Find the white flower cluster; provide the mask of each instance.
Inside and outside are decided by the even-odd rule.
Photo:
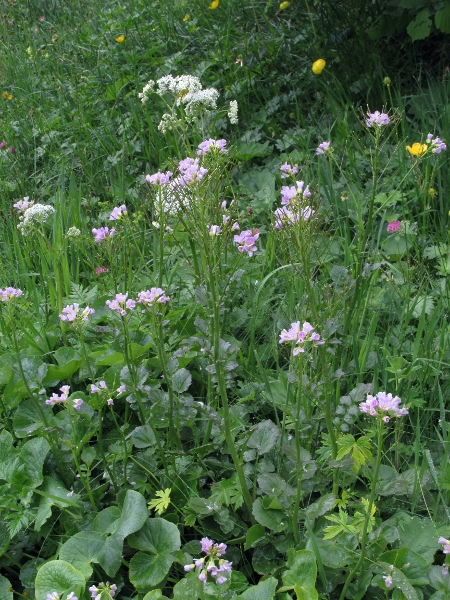
[[[80,236],[81,234],[81,230],[75,227],[70,227],[67,231],[66,236],[69,238],[75,238]]]
[[[237,124],[238,122],[238,104],[236,100],[231,100],[228,115],[231,124]]]
[[[55,210],[52,206],[39,204],[34,204],[25,210],[23,214],[20,218],[20,222],[17,226],[23,235],[28,235],[35,225],[46,223],[51,216],[55,214]]]
[[[174,129],[177,125],[181,124],[181,120],[176,117],[174,114],[164,113],[158,126],[159,131],[164,134],[168,131]]]

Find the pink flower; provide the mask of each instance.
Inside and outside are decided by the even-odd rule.
[[[109,269],[105,267],[97,267],[95,270],[96,275],[99,275],[105,272],[109,272]]]
[[[107,300],[106,304],[110,309],[110,310],[118,312],[120,316],[124,316],[127,314],[127,310],[134,310],[136,303],[133,299],[128,299],[128,293],[124,294],[119,294],[112,300]]]
[[[0,149],[2,149],[6,147],[6,141],[4,140],[3,139],[0,143]]]
[[[15,154],[15,148],[12,146],[11,146],[8,148],[8,152],[11,154]]]
[[[234,235],[234,242],[240,244],[238,247],[239,252],[247,252],[248,256],[253,256],[253,253],[257,251],[256,241],[258,240],[259,236],[259,229],[254,229],[252,230],[246,230],[242,232],[238,235]]]
[[[401,222],[398,220],[394,220],[387,225],[387,232],[395,232],[400,230],[401,228]]]
[[[100,243],[104,241],[109,237],[113,237],[116,233],[116,229],[111,229],[110,231],[108,227],[102,227],[98,229],[92,229],[92,232],[94,236],[94,240],[96,243]]]

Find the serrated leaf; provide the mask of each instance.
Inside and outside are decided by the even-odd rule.
[[[431,30],[432,22],[430,17],[430,13],[428,9],[424,9],[419,11],[413,21],[411,21],[407,27],[407,32],[411,38],[412,42],[419,40],[424,39],[429,36]]]
[[[187,369],[182,368],[175,372],[172,376],[172,387],[174,392],[180,394],[184,392],[188,389],[191,384],[192,380],[192,376]]]
[[[61,560],[54,560],[46,563],[40,568],[37,574],[35,582],[35,590],[36,600],[46,600],[48,594],[56,592],[60,595],[67,595],[74,592],[77,597],[81,596],[85,586],[85,579],[82,573],[77,570],[69,563]]]
[[[279,438],[280,433],[276,424],[269,420],[261,422],[257,425],[247,441],[247,446],[250,448],[255,448],[260,455],[262,455],[273,449]]]
[[[366,436],[361,436],[357,441],[350,433],[339,437],[337,441],[338,447],[338,453],[335,460],[340,460],[349,453],[354,461],[353,466],[356,474],[360,471],[361,467],[365,465],[367,461],[371,461],[371,444],[370,439]]]
[[[167,509],[171,502],[170,497],[171,492],[171,488],[167,488],[164,490],[160,490],[155,492],[156,497],[148,503],[149,510],[154,509],[157,514],[160,515]]]

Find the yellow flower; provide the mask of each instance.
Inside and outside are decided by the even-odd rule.
[[[123,35],[121,35],[119,36],[114,40],[118,43],[123,43],[125,39],[125,36]]]
[[[219,5],[219,0],[213,0],[208,9],[212,10],[216,9]]]
[[[186,22],[190,19],[190,15],[188,14],[186,14],[183,19],[184,22]]]
[[[326,65],[326,61],[323,59],[318,59],[313,63],[312,68],[313,73],[317,75],[321,74],[322,70],[324,69]]]
[[[4,99],[10,100],[14,97],[12,95],[5,91],[4,91],[2,95]]]
[[[290,6],[290,2],[287,0],[285,0],[285,1],[281,3],[279,7],[281,9],[279,10],[284,10],[288,8]]]
[[[406,146],[406,148],[411,155],[418,157],[425,153],[428,147],[427,144],[421,144],[418,142],[412,144],[412,146]]]

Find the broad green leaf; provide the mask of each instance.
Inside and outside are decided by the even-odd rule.
[[[270,577],[260,582],[256,586],[252,586],[236,598],[236,600],[271,600],[274,598],[275,592],[277,585],[277,581],[274,577]]]
[[[419,40],[424,39],[429,36],[431,30],[432,22],[430,18],[430,11],[426,8],[418,12],[414,20],[410,22],[407,28],[407,32],[411,38],[412,42]]]
[[[45,438],[39,437],[30,440],[23,445],[20,451],[19,458],[19,462],[11,478],[11,484],[19,488],[37,488],[43,481],[43,467],[45,459],[50,449],[50,445]]]
[[[235,145],[235,158],[238,160],[248,161],[255,157],[269,156],[272,152],[272,148],[271,150],[268,140],[263,144],[255,142],[251,142],[247,143],[240,141]]]
[[[203,585],[198,579],[198,575],[194,572],[190,572],[174,586],[173,591],[173,600],[198,600],[203,597],[202,591],[203,589]]]
[[[175,393],[182,393],[186,391],[189,387],[192,381],[192,377],[190,373],[186,369],[182,368],[175,372],[172,376],[172,388]]]
[[[115,506],[111,506],[99,512],[94,519],[93,530],[104,534],[108,534],[112,533],[116,530],[121,514],[120,508]]]
[[[392,574],[393,585],[401,591],[404,596],[406,600],[419,600],[419,596],[418,596],[416,591],[409,581],[407,577],[402,570],[395,567],[392,570],[392,566],[388,563],[381,561],[377,564],[382,567],[385,573],[391,572]]]
[[[41,412],[35,401],[30,398],[23,400],[18,407],[13,418],[13,425],[15,433],[19,438],[27,437],[31,434],[44,427],[44,424]],[[47,415],[49,421],[51,420],[52,414],[50,409],[42,400],[42,412]]]
[[[402,548],[397,550],[393,550],[384,553],[379,556],[379,560],[393,565],[399,569],[401,569],[412,585],[428,585],[428,573],[431,565],[420,555],[409,548]],[[409,568],[404,568],[405,564],[409,564]]]
[[[51,510],[52,506],[65,507],[72,503],[68,501],[67,495],[68,491],[64,486],[53,478],[45,475],[43,484],[40,492],[44,493],[41,497],[34,525],[34,529],[38,531],[51,515]],[[58,500],[59,497],[62,500]]]
[[[0,600],[13,600],[13,596],[12,587],[10,581],[5,577],[1,575],[0,576]]]
[[[258,524],[251,527],[247,530],[245,546],[245,550],[256,547],[262,544],[267,543],[266,534],[267,533],[264,527]]]
[[[167,574],[173,562],[173,553],[180,549],[181,543],[179,531],[176,525],[160,518],[149,519],[139,532],[127,538],[129,545],[142,551],[133,556],[130,562],[129,579],[137,589],[143,589],[154,586],[161,582]]]
[[[318,501],[309,505],[305,510],[305,514],[310,521],[312,522],[319,517],[323,515],[327,512],[332,509],[335,503],[335,498],[333,494],[326,494],[321,496]]]
[[[163,595],[161,590],[157,589],[159,590],[153,590],[149,592],[144,596],[143,600],[168,600],[166,596]]]
[[[98,562],[96,557],[102,548],[105,540],[105,536],[98,532],[92,531],[84,531],[78,533],[73,536],[62,545],[59,551],[59,558],[69,563],[84,575],[87,581],[91,576],[93,570],[91,564],[93,562]]]
[[[316,546],[320,554],[321,561],[324,565],[333,569],[341,569],[345,568],[353,562],[355,554],[354,549],[356,548],[358,541],[356,536],[352,535],[346,535],[342,537],[343,542],[339,543],[334,540],[324,540],[319,537],[316,537]],[[307,549],[312,551],[314,549],[309,539],[306,545]]]
[[[0,435],[0,480],[5,480],[9,482],[18,460],[19,451],[13,446],[13,437],[7,430],[3,430]]]
[[[284,511],[263,508],[263,498],[259,498],[254,502],[252,512],[257,522],[267,528],[275,532],[280,532],[284,530],[288,527],[289,521]]]
[[[427,560],[428,563],[432,564],[436,550],[436,540],[440,537],[434,524],[427,519],[422,519],[416,516],[411,516],[406,513],[402,513],[399,518],[397,523],[393,522],[396,525],[400,535],[400,544],[405,547],[414,548],[415,552]]]
[[[279,430],[275,423],[269,420],[267,420],[259,423],[254,429],[247,442],[247,446],[250,448],[255,448],[260,455],[262,455],[273,449],[279,438]]]
[[[436,12],[435,17],[435,22],[437,29],[444,33],[449,34],[450,32],[450,5],[448,4],[440,10]]]
[[[56,592],[60,595],[67,595],[73,591],[77,597],[80,597],[84,589],[86,583],[83,574],[76,569],[69,563],[61,560],[54,560],[46,563],[40,568],[37,574],[35,582],[35,590],[36,600],[46,600],[48,594]]]
[[[106,540],[101,551],[98,554],[98,561],[101,566],[110,577],[114,576],[120,566],[122,555],[123,541],[125,537],[141,529],[145,522],[148,516],[147,506],[144,497],[139,492],[129,489],[126,493],[120,517],[114,524],[115,530]]]
[[[318,600],[318,594],[316,590],[317,566],[314,552],[307,550],[300,550],[296,552],[294,549],[289,549],[287,553],[288,560],[287,561],[288,570],[282,574],[283,587],[279,591],[291,591],[293,588],[297,596],[297,600]]]
[[[446,594],[445,598],[450,598],[450,578],[448,574],[446,575],[442,573],[442,566],[432,566],[429,572],[429,579],[431,586],[439,592]]]
[[[150,447],[155,447],[156,443],[156,438],[153,430],[150,425],[143,425],[135,428],[131,435],[132,441],[135,447],[140,449]]]

